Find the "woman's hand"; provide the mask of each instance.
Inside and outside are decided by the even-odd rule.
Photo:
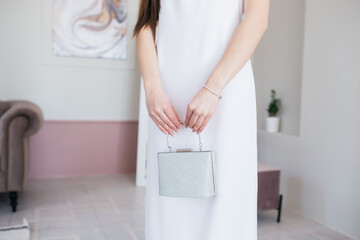
[[[202,88],[195,96],[189,104],[187,108],[187,112],[185,122],[185,127],[189,127],[193,129],[193,132],[201,133],[215,112],[217,108],[219,102],[219,98],[207,90]]]
[[[173,137],[175,130],[177,133],[180,126],[180,120],[175,110],[173,105],[167,95],[164,91],[161,89],[157,90],[146,93],[146,104],[149,115],[159,128],[162,132],[171,134]]]
[[[145,25],[138,33],[136,38],[138,58],[141,75],[143,79],[146,99],[146,104],[149,115],[162,132],[171,134],[173,137],[173,131],[177,132],[180,127],[180,120],[170,100],[161,87],[160,75],[155,44],[155,33],[149,25]]]

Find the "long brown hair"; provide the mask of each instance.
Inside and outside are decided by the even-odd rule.
[[[160,9],[160,0],[141,0],[140,6],[139,9],[138,19],[133,32],[133,36],[137,36],[140,31],[143,27],[150,26],[150,27],[154,33],[158,22]]]

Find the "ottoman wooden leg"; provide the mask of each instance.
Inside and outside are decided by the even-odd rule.
[[[279,197],[279,205],[277,210],[278,210],[277,222],[279,223],[281,219],[281,215],[282,205],[282,200],[283,196],[282,193]]]
[[[9,193],[10,200],[10,204],[12,208],[12,212],[16,212],[16,208],[18,203],[17,200],[17,192],[12,191],[12,192]]]

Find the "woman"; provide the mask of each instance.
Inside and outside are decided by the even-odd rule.
[[[257,239],[257,135],[255,88],[251,64],[249,59],[266,29],[270,0],[141,0],[139,18],[133,34],[137,37],[138,58],[146,96],[146,103],[149,115],[148,138],[145,240],[252,240]],[[197,147],[197,137],[195,133],[201,133],[204,149],[212,149],[215,153],[215,163],[217,194],[215,198],[176,198],[159,196],[157,162],[157,153],[167,151],[166,134],[172,134],[171,142],[174,147]],[[157,26],[157,38],[155,43],[155,32]]]

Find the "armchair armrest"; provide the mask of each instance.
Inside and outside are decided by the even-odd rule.
[[[42,127],[44,119],[43,114],[40,108],[35,104],[29,101],[23,100],[11,100],[13,101],[0,102],[0,136],[7,133],[9,124],[14,118],[19,116],[23,116],[28,119],[28,126],[24,134],[24,138],[30,136],[38,131]]]
[[[4,112],[5,112],[10,108],[11,104],[9,101],[0,101],[0,118],[1,116]]]
[[[0,102],[0,171],[6,171],[7,167],[7,163],[9,154],[9,140],[10,126],[14,120],[19,117],[23,117],[23,119],[27,120],[27,125],[24,131],[22,128],[23,134],[23,138],[29,137],[38,131],[42,127],[44,119],[43,118],[43,114],[40,108],[32,102],[24,100],[13,100],[11,101],[6,101]]]

